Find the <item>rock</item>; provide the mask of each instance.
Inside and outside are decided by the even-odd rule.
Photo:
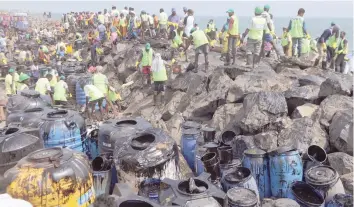
[[[279,67],[277,67],[276,73],[277,71],[278,75],[289,78],[293,80],[297,80],[302,76],[306,76],[308,74],[305,71],[301,70],[298,68]],[[297,81],[295,82],[298,83]]]
[[[167,128],[171,137],[176,141],[177,145],[180,145],[181,143],[182,130],[181,126],[184,121],[182,114],[178,112],[179,113],[175,113],[166,123]]]
[[[123,108],[127,108],[133,103],[135,103],[136,104],[144,101],[144,98],[148,95],[141,90],[134,90],[130,92],[131,91],[127,90],[126,89],[127,93],[122,93],[121,96],[123,100],[121,101],[121,105]],[[130,110],[134,112],[135,109]],[[133,105],[132,107],[134,107]],[[131,93],[128,93],[129,92]]]
[[[243,131],[250,133],[255,133],[263,131],[269,127],[280,117],[285,117],[288,112],[287,106],[285,98],[281,93],[269,92],[260,92],[258,93],[250,94],[246,96],[243,102],[244,113],[244,117],[240,123],[240,127],[241,127]]]
[[[282,59],[282,61],[281,65],[286,66],[294,67],[293,66],[295,65],[299,66],[300,69],[304,69],[309,68],[313,66],[313,63],[311,61],[307,60],[301,60],[295,57],[285,57],[285,55]]]
[[[319,94],[320,97],[326,97],[335,94],[342,95],[346,95],[348,96],[352,94],[353,92],[353,81],[351,76],[340,74],[342,75],[335,75],[325,80],[321,85],[320,91]]]
[[[216,110],[220,105],[225,104],[225,94],[221,94],[219,91],[215,90],[208,93],[204,92],[196,97],[192,98],[191,103],[186,109],[183,114],[184,118],[187,120],[191,120],[198,121],[196,120],[206,121],[212,119],[213,115]]]
[[[175,79],[167,82],[167,88],[168,86],[171,90],[175,91],[179,90],[180,91],[186,92],[188,96],[192,97],[202,93],[205,89],[205,85],[207,80],[207,77],[199,73],[187,72],[185,73],[179,74]]]
[[[330,142],[331,146],[335,147],[338,151],[344,152],[353,155],[353,134],[350,134],[350,128],[353,128],[353,110],[347,109],[349,110],[339,111],[334,115],[330,125],[329,128]]]
[[[242,75],[249,72],[256,73],[261,73],[276,74],[273,70],[270,65],[262,61],[258,68],[253,69],[250,67],[246,66],[243,64],[237,64],[229,66],[219,66],[215,69],[218,70],[224,70],[227,75],[233,80],[235,80],[236,77],[240,75]]]
[[[138,115],[144,118],[148,121],[153,125],[153,122],[156,126],[161,118],[161,112],[158,107],[152,106],[153,105],[148,105],[140,110],[140,113],[136,112],[135,116],[136,115]]]
[[[330,166],[334,168],[339,174],[340,175],[348,174],[353,172],[353,157],[343,152],[336,152],[328,154],[328,159]]]
[[[278,137],[278,132],[276,131],[266,131],[268,132],[264,132],[254,135],[254,142],[256,147],[268,152],[277,147]]]
[[[146,44],[147,42],[150,43],[151,47],[155,49],[156,48],[165,48],[165,49],[169,47],[170,46],[170,42],[168,40],[162,39],[149,39],[143,40],[141,39],[139,40],[140,44]]]
[[[306,103],[319,104],[320,102],[318,94],[320,89],[319,86],[309,85],[308,86],[296,87],[290,89],[284,93],[287,103],[289,114],[292,114],[296,107],[306,104]]]
[[[243,110],[243,104],[239,103],[235,104],[231,103],[230,104],[226,104],[218,107],[213,116],[212,121],[212,125],[216,130],[217,131],[221,131],[225,129],[226,125],[230,123],[231,121],[234,122],[235,122],[235,117],[239,112],[240,114],[240,110]]]
[[[220,93],[222,93],[226,94],[233,82],[233,80],[222,70],[216,69],[209,77],[209,83],[206,88],[207,91],[211,91],[216,90],[220,91]]]
[[[320,123],[325,127],[329,127],[329,124],[332,119],[334,114],[338,111],[346,110],[349,109],[353,110],[353,101],[351,97],[346,96],[342,95],[336,95],[338,94],[329,96],[322,101],[319,108],[317,116],[319,116]]]
[[[176,112],[183,112],[189,104],[189,100],[185,92],[177,91],[173,93],[172,98],[165,106],[162,112],[162,118],[164,121],[168,121]]]
[[[292,119],[308,117],[312,117],[312,116],[319,108],[319,106],[314,104],[308,103],[305,104],[297,107],[296,107],[292,114],[291,113],[291,117]]]
[[[328,136],[317,121],[313,121],[312,119],[306,117],[304,118],[294,119],[291,125],[287,128],[281,131],[278,137],[278,146],[291,146],[297,148],[301,152],[305,152],[310,145],[318,145],[324,149],[328,149]]]
[[[353,195],[354,182],[353,179],[354,175],[353,172],[351,173],[345,174],[340,177],[340,178],[342,182],[346,193],[352,195]]]
[[[325,80],[324,78],[314,75],[307,75],[303,76],[298,79],[300,86],[311,85],[321,86],[321,85]]]
[[[254,140],[253,136],[249,136],[239,135],[240,136],[236,136],[236,137],[232,142],[233,153],[233,157],[236,158],[242,159],[243,157],[243,152],[248,149],[256,147],[255,146]]]
[[[290,88],[292,82],[288,79],[283,77],[281,78],[275,74],[269,73],[245,73],[245,74],[237,76],[235,80],[232,84],[227,95],[227,102],[242,102],[244,97],[248,94],[253,93],[264,91],[268,91],[279,92],[285,91]]]

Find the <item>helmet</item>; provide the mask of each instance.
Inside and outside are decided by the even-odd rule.
[[[22,73],[19,77],[19,82],[22,82],[30,78],[27,74]]]

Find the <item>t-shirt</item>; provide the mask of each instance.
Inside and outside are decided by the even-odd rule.
[[[100,24],[97,28],[97,30],[101,33],[105,32],[106,31],[106,27],[102,24]]]
[[[186,21],[186,25],[184,31],[188,38],[190,36],[190,32],[191,30],[194,26],[194,17],[192,16],[188,16]]]
[[[112,16],[108,13],[107,12],[104,16],[106,17],[104,19],[105,23],[109,23],[110,21],[110,17]]]
[[[104,97],[104,95],[96,86],[92,85],[85,85],[84,88],[84,92],[86,97],[90,97],[90,101],[96,100]]]
[[[124,18],[125,17],[129,14],[129,11],[125,9],[124,9],[120,12],[124,14]]]

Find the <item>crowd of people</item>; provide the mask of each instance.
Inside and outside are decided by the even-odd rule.
[[[235,64],[237,51],[243,44],[246,49],[246,65],[255,68],[261,59],[269,57],[273,50],[281,61],[282,56],[292,56],[311,60],[316,67],[320,62],[322,69],[333,69],[338,72],[343,72],[348,52],[348,43],[345,32],[340,30],[339,26],[333,23],[323,33],[317,40],[311,39],[304,20],[305,9],[300,8],[296,16],[290,20],[289,25],[283,28],[283,34],[279,38],[275,33],[275,27],[269,4],[262,7],[256,7],[251,22],[243,34],[239,32],[239,20],[232,8],[227,10],[227,18],[219,32],[212,18],[208,23],[205,30],[200,29],[194,18],[194,10],[184,7],[182,16],[177,14],[177,10],[173,8],[169,16],[162,7],[156,15],[143,10],[139,14],[132,8],[125,7],[121,12],[113,5],[111,9],[97,12],[72,12],[63,14],[60,22],[33,27],[25,34],[16,32],[10,29],[1,32],[0,45],[0,65],[7,65],[9,59],[15,59],[19,65],[31,65],[33,79],[22,69],[11,66],[5,79],[6,87],[6,93],[10,96],[30,87],[30,80],[34,81],[36,90],[42,94],[50,96],[54,104],[66,104],[68,95],[68,87],[65,81],[65,77],[53,68],[43,75],[38,72],[38,64],[59,64],[73,58],[76,61],[85,61],[89,59],[88,71],[93,73],[92,81],[87,82],[83,88],[87,97],[87,110],[91,110],[90,117],[97,103],[102,116],[106,112],[111,111],[116,115],[119,108],[117,102],[119,95],[109,83],[107,77],[103,74],[99,58],[103,53],[102,45],[110,45],[114,51],[118,42],[135,40],[166,39],[171,42],[172,62],[184,56],[188,62],[187,50],[194,47],[195,55],[193,72],[197,72],[199,55],[204,54],[205,69],[209,64],[209,52],[211,48],[221,47],[221,59],[226,66]],[[145,84],[150,85],[152,80],[154,84],[154,104],[158,105],[163,102],[164,92],[164,84],[167,80],[165,62],[159,53],[155,52],[147,42],[136,64],[144,75]],[[37,40],[39,47],[35,48],[29,46],[15,47],[19,40]],[[102,104],[104,100],[108,103],[107,110],[103,110]],[[309,53],[316,54],[310,58]],[[89,45],[85,50],[84,43]]]

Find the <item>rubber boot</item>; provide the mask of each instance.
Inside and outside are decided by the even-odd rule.
[[[229,66],[230,64],[230,55],[228,54],[226,54],[226,63],[225,61],[224,66]]]
[[[253,63],[253,55],[251,54],[247,54],[246,60],[247,59],[246,65],[247,65],[251,66]]]
[[[233,58],[232,65],[234,65],[236,60],[236,55],[233,55]]]
[[[253,55],[253,68],[257,68],[259,62],[259,58],[261,58],[257,55]]]
[[[204,54],[205,62],[205,70],[207,70],[209,65],[208,57],[207,53],[205,56]]]
[[[153,97],[153,103],[154,101],[153,105],[156,106],[157,106],[157,101],[158,95],[155,91]]]
[[[162,92],[161,91],[160,96],[159,106],[164,106],[164,92]]]
[[[322,61],[322,69],[325,70],[327,69],[327,62],[326,61]]]
[[[197,73],[198,69],[198,62],[199,54],[196,54],[195,56],[194,69],[192,71],[195,73]]]
[[[314,65],[315,67],[318,66],[319,62],[319,59],[316,59]]]
[[[335,68],[334,62],[333,59],[330,63],[330,69],[334,70]]]

